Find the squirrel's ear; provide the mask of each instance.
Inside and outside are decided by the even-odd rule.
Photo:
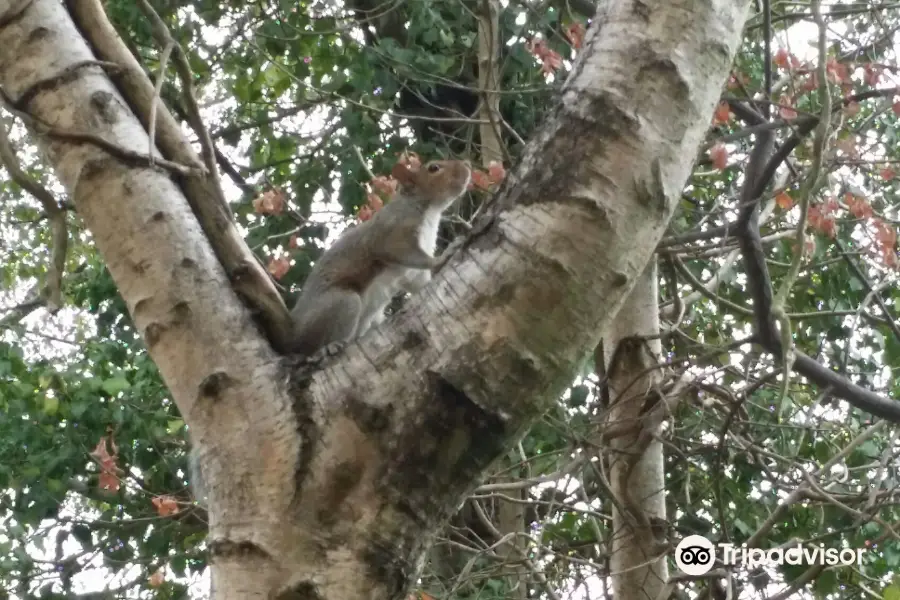
[[[409,185],[414,181],[414,174],[407,164],[399,162],[398,161],[393,168],[391,173],[392,177],[402,184]]]

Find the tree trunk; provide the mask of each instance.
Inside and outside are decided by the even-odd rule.
[[[59,0],[0,0],[0,86],[41,146],[92,235],[153,358],[192,431],[208,486],[213,598],[401,599],[416,575],[430,539],[480,477],[557,398],[617,312],[652,255],[677,202],[738,44],[747,4],[744,0],[610,2],[596,17],[557,107],[527,150],[520,165],[460,251],[402,313],[354,344],[335,362],[313,375],[288,367],[272,349],[239,300],[174,178],[193,177],[151,165],[147,158],[148,135],[94,58]]]
[[[499,55],[499,20],[500,6],[498,0],[481,0],[478,4],[478,76],[481,95],[479,107],[481,154],[482,166],[486,171],[492,162],[503,162],[503,142],[500,134],[501,118],[499,107],[500,98]],[[496,504],[496,526],[502,539],[507,540],[497,548],[497,554],[505,564],[504,572],[508,573],[507,580],[509,600],[524,600],[527,596],[527,574],[522,560],[526,555],[524,533],[524,504],[499,499]],[[505,494],[515,499],[524,499],[524,490],[512,490]],[[510,459],[508,454],[507,459],[500,466],[503,471],[510,467],[509,462],[518,463],[518,459]]]
[[[479,44],[478,65],[479,88],[481,93],[479,108],[481,151],[482,162],[485,167],[492,161],[503,161],[502,139],[500,133],[502,125],[499,107],[500,101],[499,52],[500,42],[499,37],[500,33],[499,20],[500,7],[498,0],[480,0],[478,7],[478,40]]]
[[[600,434],[605,440],[610,486],[614,499],[610,567],[613,585],[613,597],[640,600],[654,600],[660,598],[668,577],[665,559],[665,527],[660,528],[654,523],[665,523],[665,493],[663,447],[658,438],[660,422],[655,418],[664,406],[654,396],[662,379],[658,367],[661,347],[659,339],[643,340],[640,336],[658,336],[659,330],[658,291],[655,262],[651,262],[631,293],[630,299],[620,311],[603,338],[603,348],[612,350],[605,366],[610,404],[605,430]]]
[[[507,541],[497,549],[497,553],[506,563],[504,571],[510,574],[507,578],[509,590],[506,596],[509,600],[525,600],[528,596],[528,577],[524,562],[528,556],[527,545],[523,536],[525,528],[525,502],[512,502],[500,498],[497,503],[497,528],[499,532]],[[517,500],[524,500],[524,493],[522,489],[507,491],[505,495]]]

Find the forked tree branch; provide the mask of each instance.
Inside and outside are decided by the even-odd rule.
[[[231,212],[218,184],[218,176],[210,177],[185,177],[178,182],[231,281],[238,293],[246,299],[262,324],[270,341],[277,350],[289,347],[291,326],[289,313],[269,274],[245,243],[233,222]],[[215,159],[201,160],[184,137],[178,123],[162,103],[154,103],[155,90],[147,75],[122,41],[109,21],[99,0],[65,0],[70,14],[98,57],[119,66],[121,73],[112,79],[145,127],[149,127],[151,110],[156,106],[157,131],[156,144],[163,156],[185,164],[203,165],[214,170]]]
[[[758,133],[746,168],[740,198],[742,208],[736,224],[729,227],[738,238],[754,312],[754,331],[761,346],[779,359],[784,351],[772,316],[773,291],[761,238],[758,219],[759,203],[778,168],[790,154],[819,123],[819,118],[806,117],[797,124],[795,133],[774,152],[774,132],[770,129],[763,129]],[[817,385],[832,388],[834,394],[862,411],[900,423],[900,403],[882,396],[853,383],[840,374],[828,368],[799,350],[795,350],[793,369]],[[742,103],[730,102],[732,110],[750,126],[757,126],[766,122],[760,113]],[[872,90],[856,96],[859,100],[895,93],[891,90]],[[831,109],[837,111],[855,99],[845,98]]]

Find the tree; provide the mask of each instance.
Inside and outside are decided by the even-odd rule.
[[[472,3],[456,23],[449,3],[425,2],[402,6],[411,25],[401,46],[380,21],[361,41],[344,19],[321,7],[272,15],[263,8],[196,3],[189,14],[111,2],[110,16],[130,31],[128,51],[96,2],[0,2],[0,41],[10,49],[0,63],[4,104],[32,131],[72,204],[44,197],[43,211],[24,205],[21,219],[53,222],[55,260],[47,273],[46,297],[16,307],[11,322],[35,304],[59,305],[67,210],[77,212],[71,252],[89,276],[66,290],[69,301],[97,309],[104,343],[86,347],[80,359],[97,368],[32,372],[34,360],[8,347],[2,363],[11,414],[41,413],[43,435],[4,452],[33,467],[13,472],[12,514],[25,527],[8,546],[21,554],[41,517],[58,517],[60,493],[106,510],[101,525],[141,505],[141,496],[85,484],[77,452],[56,457],[40,504],[31,490],[56,443],[71,451],[71,423],[89,423],[95,446],[99,429],[114,426],[95,449],[100,487],[117,488],[119,463],[156,498],[143,504],[184,524],[176,535],[110,525],[108,539],[93,521],[65,530],[88,550],[100,546],[110,563],[138,558],[148,574],[166,563],[196,566],[197,512],[176,510],[177,471],[148,456],[142,438],[175,440],[183,433],[168,394],[188,423],[210,484],[209,545],[215,596],[398,597],[405,594],[434,535],[491,466],[562,396],[590,435],[577,442],[534,429],[519,451],[526,465],[549,449],[573,460],[548,460],[546,481],[577,471],[580,499],[589,505],[607,491],[612,527],[593,516],[571,522],[571,493],[551,490],[526,518],[564,535],[547,543],[556,558],[520,556],[533,546],[508,542],[502,556],[521,561],[507,584],[551,597],[574,571],[563,555],[599,564],[609,550],[617,594],[649,594],[677,583],[666,579],[664,517],[678,519],[679,533],[705,527],[710,504],[663,507],[661,423],[678,410],[677,425],[699,449],[700,486],[718,486],[719,512],[728,498],[746,498],[774,468],[759,451],[729,479],[721,477],[730,422],[750,426],[768,412],[744,403],[771,397],[780,418],[798,419],[791,406],[809,406],[815,384],[876,415],[897,418],[885,383],[837,373],[803,353],[816,329],[781,338],[807,298],[773,293],[764,253],[792,262],[778,278],[779,290],[793,290],[805,245],[769,247],[760,232],[759,203],[793,182],[775,168],[830,112],[830,86],[812,86],[810,112],[771,157],[773,129],[765,103],[730,98],[712,133],[740,144],[757,135],[744,176],[727,167],[727,148],[718,143],[682,193],[743,28],[743,3],[665,3],[643,12],[641,3],[609,3],[598,13],[549,114],[495,198],[481,206],[463,206],[465,240],[427,291],[407,301],[391,322],[318,372],[290,363],[276,353],[285,324],[284,305],[233,224],[215,175],[217,167],[250,198],[258,191],[211,140],[241,140],[255,168],[264,165],[270,188],[234,208],[238,223],[252,225],[246,241],[270,253],[269,270],[279,277],[286,262],[272,249],[290,236],[322,237],[321,228],[307,224],[317,184],[330,192],[337,177],[345,209],[362,205],[361,171],[380,173],[409,142],[383,114],[404,98],[393,71],[440,72],[445,86],[459,64],[482,77],[481,64],[503,65],[496,39],[509,40],[522,13],[531,18],[521,30],[547,35],[505,51],[516,65],[478,83],[488,101],[518,82],[542,82],[535,56],[546,73],[562,73],[562,49],[582,44],[578,20],[558,12],[545,17],[503,8],[494,25],[489,3]],[[673,329],[661,332],[665,347],[701,369],[723,353],[703,348],[717,332],[727,349],[744,351],[745,371],[653,373],[660,347],[635,334],[657,338],[655,270],[645,269],[655,251],[665,254],[665,293],[671,300]],[[459,118],[460,130],[427,139],[422,153],[442,144],[483,159],[516,148],[502,100]],[[712,316],[719,298],[695,274],[712,251],[696,243],[719,239],[740,244],[748,284],[726,293],[739,322]],[[818,187],[828,130],[820,124],[814,149],[795,158],[803,209],[797,227],[828,231],[832,209],[807,206]],[[768,51],[739,57],[735,80],[748,89],[776,90],[766,57],[789,66],[789,83],[812,72]],[[294,141],[269,134],[284,119],[318,111],[325,130],[302,144],[310,155],[296,165]],[[484,511],[479,495],[528,489],[539,477],[480,486],[470,504],[487,535],[523,539],[514,522],[502,532]],[[196,91],[234,94],[231,125],[205,129]],[[792,436],[783,443],[803,457],[840,461],[881,430],[875,427],[831,458],[828,447]],[[724,518],[719,538],[760,541],[772,524],[760,517],[752,525]],[[23,595],[33,592],[40,569],[28,556],[6,567]],[[247,43],[196,43],[202,23],[227,23]],[[693,489],[684,453],[667,456],[670,489]],[[868,332],[889,331],[892,305],[869,283],[870,300],[882,302]],[[728,190],[740,187],[737,222],[712,208]],[[294,284],[319,249],[302,242],[297,268],[279,281]],[[198,157],[180,135],[178,119],[191,123],[203,149]],[[61,549],[49,564],[65,573],[85,564]],[[502,35],[483,36],[477,61],[449,50],[467,47],[486,28]],[[9,270],[18,277],[45,270],[28,254]],[[603,336],[594,375],[572,382]],[[792,498],[830,499],[819,487],[799,483]],[[836,76],[820,41],[818,82]],[[770,43],[772,24],[750,30],[747,44]],[[709,427],[726,432],[715,454],[702,441]],[[357,1],[349,17],[366,26],[373,7]],[[786,571],[789,591],[810,581],[810,574]],[[728,133],[728,107],[751,128]],[[686,287],[699,287],[712,302],[682,299]],[[128,400],[154,397],[152,415]],[[176,585],[148,582],[159,593],[178,594]],[[149,375],[148,353],[169,392]],[[44,591],[69,593],[63,576]],[[675,232],[657,247],[676,209]],[[686,309],[693,334],[678,337]],[[686,586],[711,593],[720,580]],[[754,337],[734,340],[744,325],[753,326]],[[747,429],[735,443],[755,449]],[[827,577],[814,573],[819,589],[828,594]],[[749,354],[751,341],[774,358]],[[602,449],[605,466],[596,470],[592,457]],[[537,97],[531,115],[552,106]],[[479,543],[470,520],[465,543]],[[786,499],[772,514],[796,510]],[[753,312],[733,300],[751,296]],[[808,380],[776,376],[794,369]],[[101,273],[94,247],[110,274]],[[419,584],[433,590],[440,577]]]

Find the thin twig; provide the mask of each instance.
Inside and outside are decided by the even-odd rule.
[[[198,136],[201,145],[203,160],[209,176],[213,181],[217,189],[221,191],[221,184],[217,172],[214,144],[200,114],[200,110],[193,89],[193,81],[194,77],[183,48],[174,39],[165,23],[147,0],[140,0],[140,5],[143,12],[151,21],[154,35],[165,49],[171,44],[174,53],[176,70],[182,84],[185,107],[189,115],[191,124]],[[156,112],[152,111],[151,116]]]
[[[0,116],[0,160],[4,165],[12,180],[40,202],[50,222],[51,230],[51,259],[47,269],[47,279],[45,283],[45,294],[49,311],[54,312],[62,306],[62,280],[65,264],[68,242],[68,234],[66,222],[66,213],[48,190],[22,170],[8,136],[5,120]]]
[[[154,95],[151,101],[151,108],[149,116],[148,131],[148,153],[152,158],[155,141],[155,130],[158,105],[170,56],[174,47],[174,41],[170,38],[167,42],[160,56],[159,63],[159,72],[154,88]]]
[[[375,179],[375,175],[371,170],[365,160],[358,146],[354,145],[353,149],[361,165],[367,174],[371,179]]]
[[[756,547],[759,543],[783,517],[785,511],[802,497],[809,484],[805,482],[800,485],[783,500],[779,504],[766,520],[745,543],[749,547]],[[839,463],[855,449],[884,429],[888,422],[881,421],[866,429],[818,469],[810,475],[817,478],[820,474],[827,473],[835,465]]]
[[[800,213],[796,229],[796,249],[789,268],[774,297],[771,312],[780,325],[783,367],[783,377],[780,401],[776,404],[781,407],[788,393],[794,351],[790,320],[785,313],[786,302],[798,276],[805,252],[805,241],[808,210],[811,197],[816,193],[823,178],[822,169],[831,120],[831,99],[826,67],[827,61],[827,27],[821,12],[821,0],[812,0],[812,10],[818,29],[818,57],[817,74],[819,82],[818,97],[820,108],[820,116],[813,142],[813,154],[811,167],[799,191],[799,205]]]

